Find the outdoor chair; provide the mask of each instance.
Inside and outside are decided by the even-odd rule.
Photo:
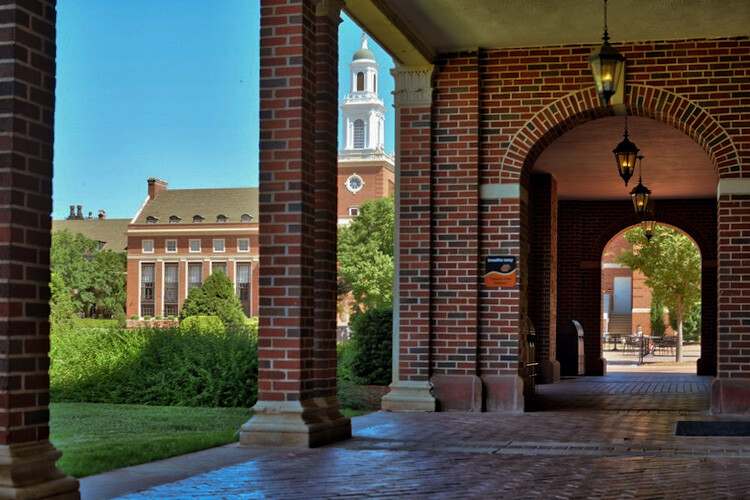
[[[669,355],[674,354],[676,347],[676,335],[666,335],[661,338],[654,340],[655,348],[655,354],[658,355],[664,354],[665,355]]]

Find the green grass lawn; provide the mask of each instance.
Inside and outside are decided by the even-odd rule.
[[[50,440],[64,454],[57,464],[65,473],[74,477],[82,477],[106,471],[175,456],[229,443],[237,440],[237,430],[252,416],[252,411],[244,408],[203,408],[81,403],[51,403],[50,408]],[[349,417],[363,414],[369,411],[344,411]]]
[[[64,454],[56,465],[67,474],[76,477],[82,477],[110,470],[192,452],[237,441],[237,430],[252,416],[252,411],[244,408],[204,408],[78,403],[51,403],[50,408],[50,440]]]

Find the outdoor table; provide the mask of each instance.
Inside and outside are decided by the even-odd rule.
[[[618,349],[617,347],[621,340],[627,336],[628,335],[617,333],[609,333],[609,340],[612,345],[613,343],[613,351],[617,351]]]

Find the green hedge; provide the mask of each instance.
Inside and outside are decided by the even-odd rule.
[[[351,323],[352,331],[351,340],[340,345],[337,350],[338,358],[339,379],[343,382],[365,385],[386,385],[391,382],[392,372],[392,309],[387,307],[366,310],[355,314]]]
[[[111,329],[74,329],[52,333],[51,340],[50,392],[53,401],[97,402],[106,403],[222,407],[251,407],[257,398],[257,328],[249,326],[244,328],[222,329],[208,332],[195,328],[142,328],[135,330]]]

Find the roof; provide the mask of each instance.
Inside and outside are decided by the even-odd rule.
[[[253,222],[258,222],[258,188],[216,188],[214,189],[169,189],[162,191],[152,200],[147,200],[143,207],[133,220],[132,224],[146,224],[148,218],[153,217],[157,219],[157,224],[170,224],[170,217],[176,216],[180,218],[180,224],[194,224],[193,216],[201,216],[207,224],[216,222],[219,215],[227,217],[226,223],[237,223],[242,222],[241,217],[245,214],[250,215]]]
[[[126,232],[130,219],[96,219],[52,220],[52,231],[67,230],[73,234],[82,233],[84,237],[104,243],[101,249],[106,250],[111,250],[118,253],[126,250],[127,242],[127,237]]]

